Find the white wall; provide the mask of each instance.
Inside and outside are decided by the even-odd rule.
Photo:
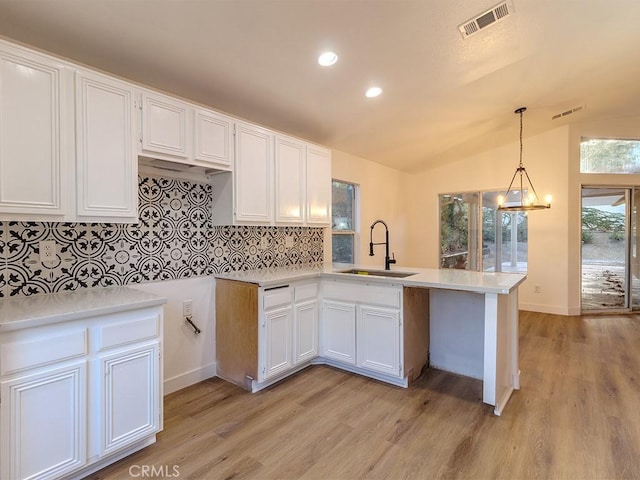
[[[375,257],[369,257],[370,226],[376,219],[382,219],[388,224],[390,235],[390,252],[394,252],[399,265],[411,266],[408,240],[410,227],[407,205],[410,201],[406,188],[410,180],[409,174],[340,151],[332,150],[332,178],[358,184],[360,188],[360,212],[359,263],[384,268],[384,246],[375,247]],[[325,240],[325,261],[331,261],[331,232],[328,228]],[[374,242],[384,241],[384,227],[376,226],[374,233]]]
[[[168,302],[164,306],[164,340],[163,349],[164,383],[165,395],[215,375],[216,371],[214,277],[197,277],[193,278],[131,285],[132,288],[156,294],[167,298]],[[193,329],[184,321],[182,313],[182,302],[187,299],[193,300],[193,321],[203,332],[195,336]]]
[[[574,314],[568,309],[569,197],[568,191],[569,165],[569,142],[568,127],[564,126],[542,134],[524,139],[523,162],[539,194],[543,197],[547,194],[554,196],[551,210],[529,212],[528,253],[528,280],[519,288],[520,309],[562,314]],[[518,163],[519,145],[517,141],[511,144],[433,169],[411,177],[409,208],[411,212],[409,248],[412,253],[410,263],[418,267],[435,268],[439,267],[438,195],[442,193],[490,190],[506,190]],[[533,292],[536,285],[540,286],[540,293]]]

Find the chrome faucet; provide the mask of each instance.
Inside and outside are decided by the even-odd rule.
[[[391,259],[389,256],[389,232],[387,224],[382,220],[379,219],[373,222],[370,228],[370,256],[374,256],[374,245],[385,245],[385,270],[390,270],[390,264],[396,264],[396,260],[394,254],[392,253],[393,257]],[[373,231],[376,224],[381,223],[385,228],[385,242],[373,243]]]

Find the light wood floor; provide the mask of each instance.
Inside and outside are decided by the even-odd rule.
[[[481,403],[481,382],[433,370],[427,371],[413,388],[401,389],[324,366],[311,367],[265,391],[252,395],[219,379],[211,379],[165,397],[165,427],[157,443],[101,471],[90,478],[128,479],[131,465],[177,466],[182,479],[405,479],[461,478],[474,479],[640,479],[640,315],[566,317],[520,312],[520,334],[521,390],[515,393],[501,417],[492,416],[492,408]]]

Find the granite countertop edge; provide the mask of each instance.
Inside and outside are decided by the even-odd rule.
[[[384,271],[379,267],[355,264],[319,264],[306,267],[284,267],[273,269],[265,269],[237,272],[213,273],[214,278],[255,284],[267,288],[285,283],[313,278],[351,280],[351,281],[421,288],[434,288],[482,293],[509,294],[528,278],[525,274],[484,272],[447,269],[426,269],[398,266],[391,269],[392,272],[408,273],[412,275],[403,278],[378,276],[374,274],[364,275],[342,273],[347,270]]]
[[[101,287],[85,289],[69,292],[50,293],[30,296],[4,299],[0,300],[0,332],[29,328],[81,319],[95,316],[111,314],[166,304],[167,298],[126,286],[115,287]]]

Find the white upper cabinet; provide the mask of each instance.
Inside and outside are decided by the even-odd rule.
[[[76,96],[77,214],[84,221],[90,221],[92,217],[104,222],[105,217],[114,217],[114,221],[137,221],[137,160],[134,155],[135,147],[133,132],[134,91],[131,85],[104,76],[84,71],[76,73]]]
[[[233,127],[235,121],[231,118],[208,110],[200,109],[195,110],[194,134],[195,138],[194,159],[196,163],[217,168],[223,170],[231,170],[234,156]]]
[[[301,224],[304,220],[304,213],[305,173],[304,169],[305,157],[305,143],[295,139],[278,135],[275,139],[275,219],[276,223],[285,223]]]
[[[307,146],[306,165],[306,220],[307,224],[317,226],[327,226],[331,224],[331,151],[314,145]]]
[[[189,122],[191,106],[185,102],[160,94],[144,91],[142,95],[142,154],[158,158],[176,161],[183,161],[189,158],[191,154],[187,135],[190,130]]]
[[[269,130],[244,123],[237,123],[235,140],[236,150],[234,195],[235,203],[235,221],[268,225],[272,223],[273,219],[272,207],[273,203],[273,135]]]
[[[67,206],[65,196],[67,176],[67,146],[69,131],[67,123],[66,90],[68,76],[72,75],[62,62],[0,41],[0,218],[5,214],[34,214],[50,220],[65,215]]]

